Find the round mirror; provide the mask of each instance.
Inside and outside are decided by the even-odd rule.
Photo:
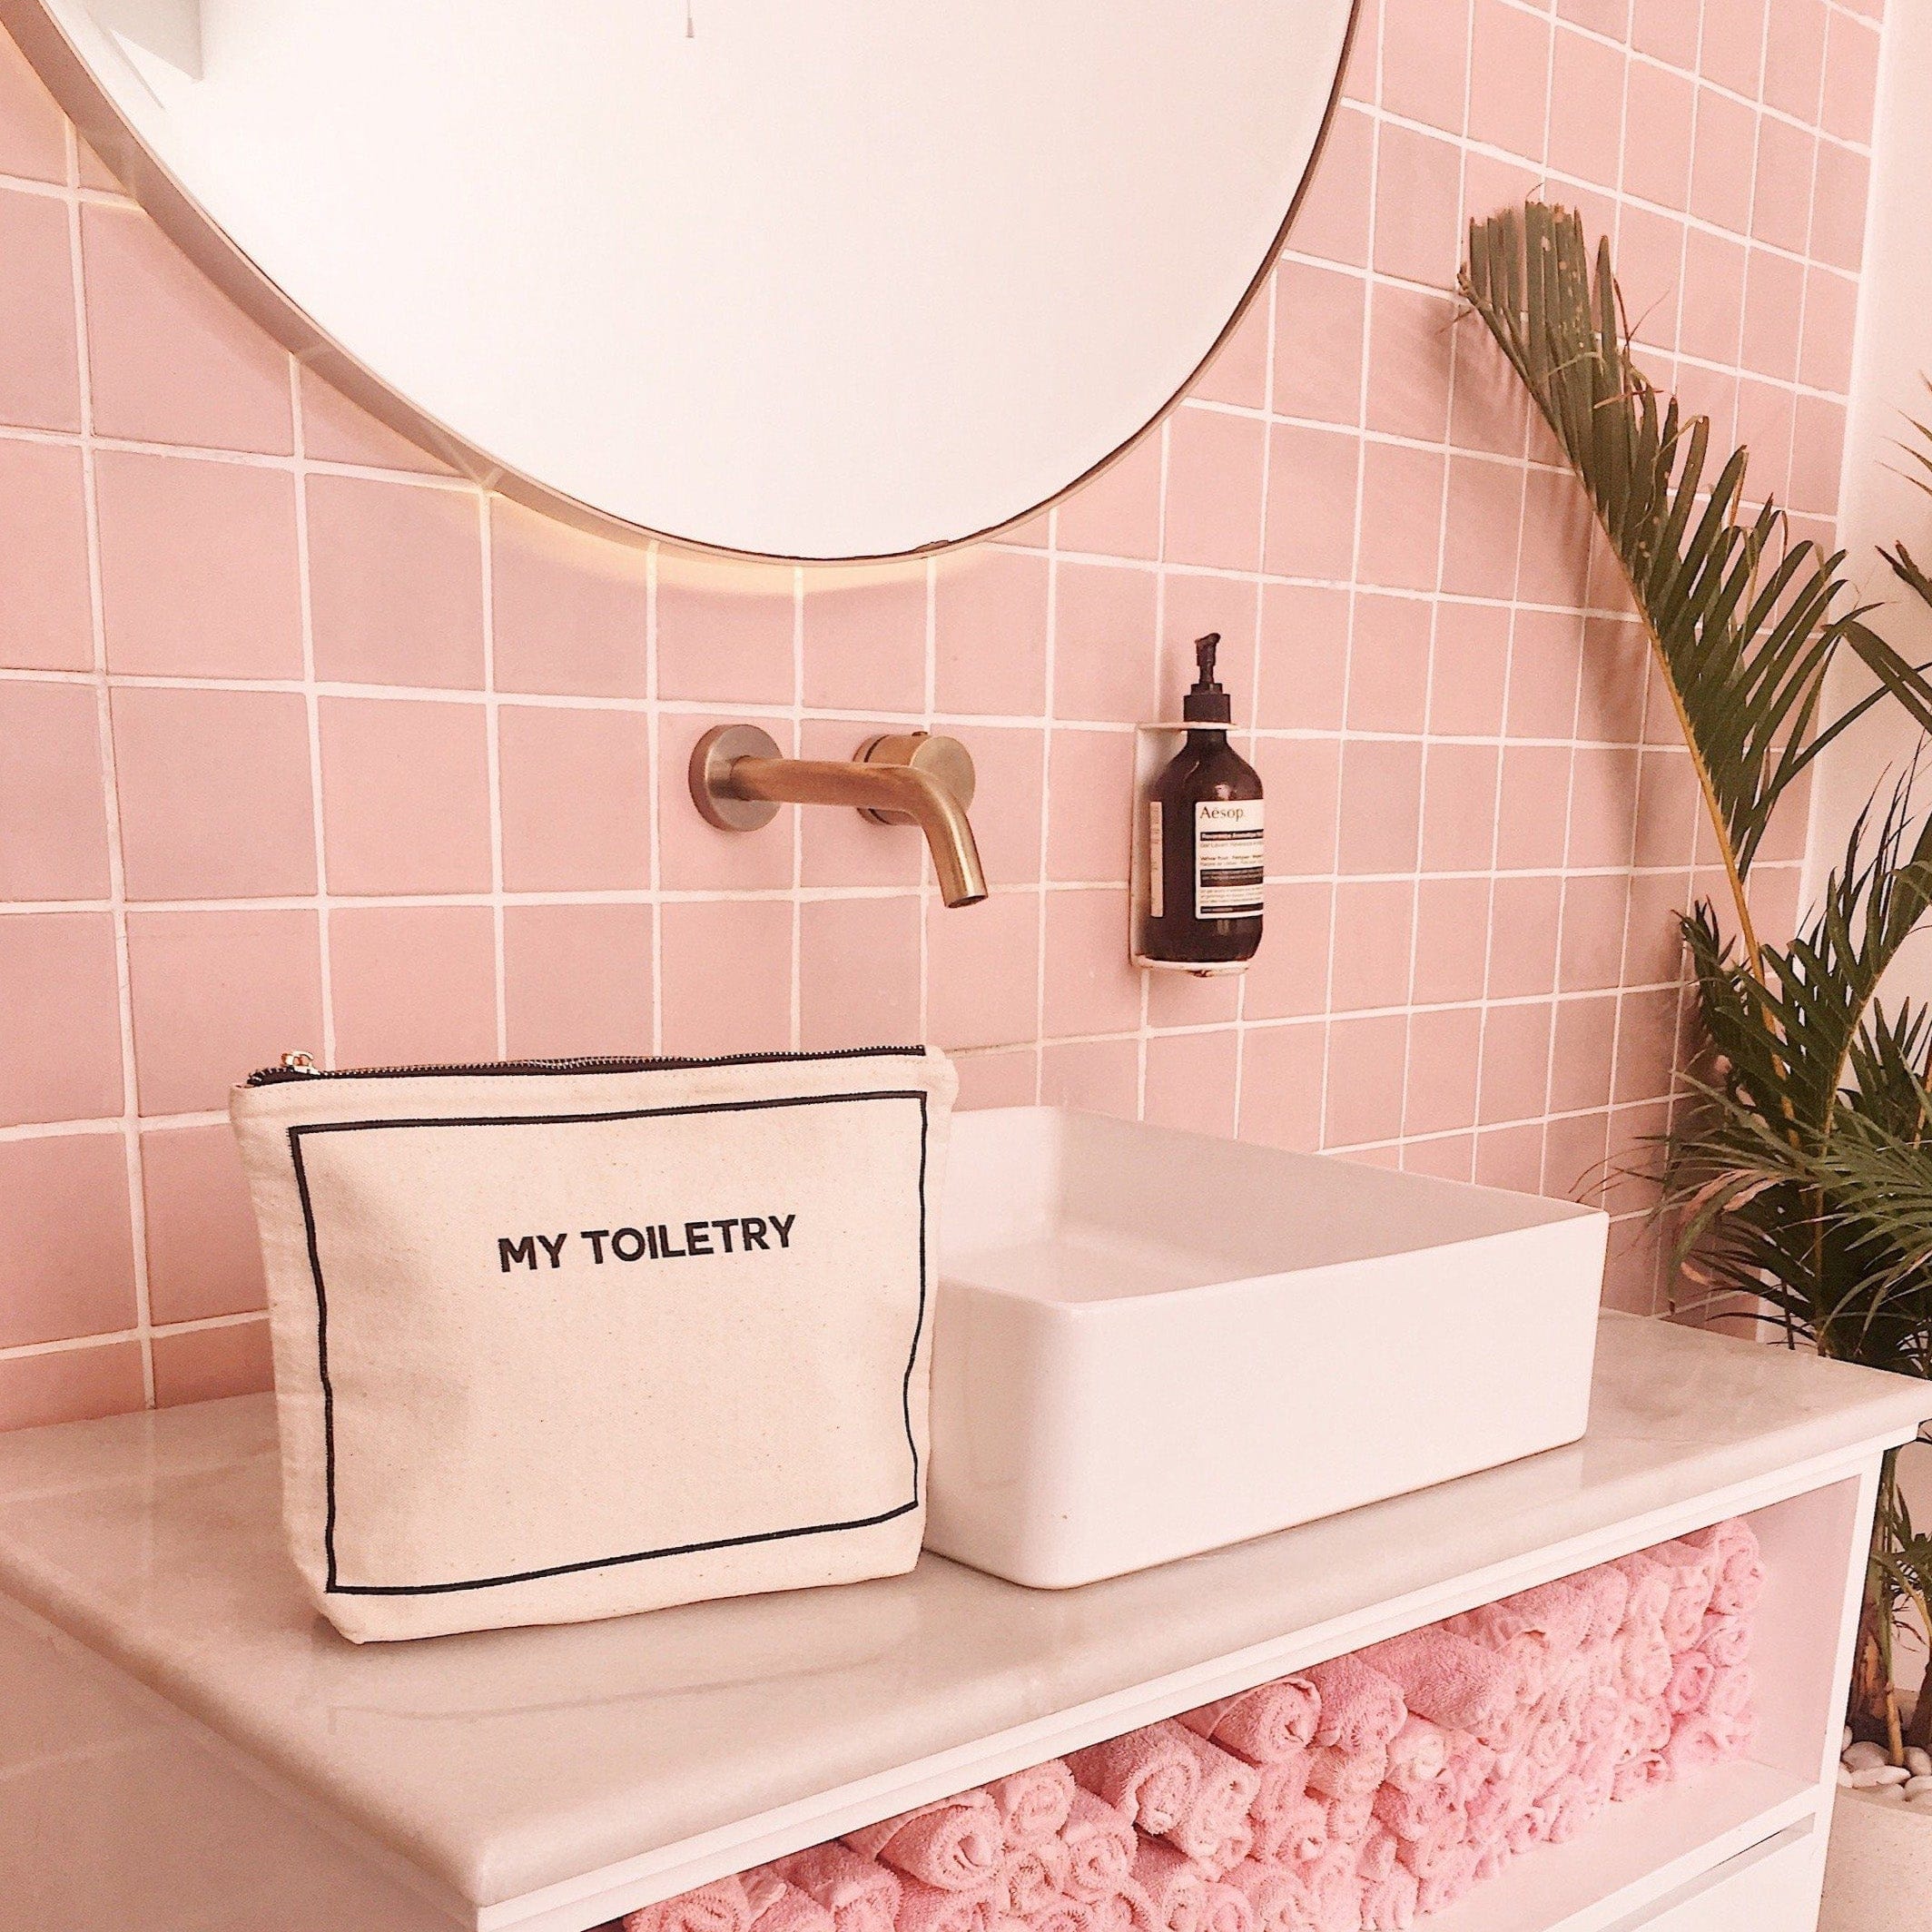
[[[0,15],[102,155],[202,267],[330,380],[440,457],[525,500],[597,526],[725,551],[800,559],[873,559],[982,536],[1052,501],[1155,422],[1237,318],[1283,232],[1326,123],[1352,22],[1353,0],[990,0],[964,8],[871,0],[0,0]]]

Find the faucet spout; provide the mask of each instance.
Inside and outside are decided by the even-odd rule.
[[[849,763],[785,758],[767,734],[750,726],[724,726],[707,733],[694,751],[690,775],[694,800],[711,823],[732,829],[751,829],[769,822],[779,803],[849,805],[881,823],[916,823],[926,837],[944,902],[949,908],[975,904],[987,897],[987,884],[968,813],[975,784],[971,755],[956,741],[921,733],[874,737]]]

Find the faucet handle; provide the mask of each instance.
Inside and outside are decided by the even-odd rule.
[[[976,790],[976,772],[971,754],[961,743],[949,736],[917,732],[873,736],[860,745],[855,754],[855,763],[907,766],[922,771],[945,787],[962,811],[971,806]],[[912,813],[861,806],[862,815],[879,823],[914,823]]]

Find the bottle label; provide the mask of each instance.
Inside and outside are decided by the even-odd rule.
[[[1260,916],[1263,911],[1264,845],[1264,803],[1259,800],[1240,801],[1199,801],[1195,804],[1196,917],[1203,921]]]
[[[1162,803],[1158,799],[1149,802],[1148,862],[1148,867],[1149,916],[1157,920],[1165,917],[1164,825]]]

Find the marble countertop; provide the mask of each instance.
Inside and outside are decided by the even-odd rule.
[[[321,1809],[371,1835],[488,1923],[514,1923],[599,1873],[665,1892],[1346,1648],[1841,1474],[1849,1461],[1909,1437],[1932,1404],[1926,1385],[1653,1322],[1609,1315],[1602,1323],[1589,1433],[1578,1444],[1230,1549],[1068,1592],[1032,1592],[929,1555],[907,1578],[689,1607],[599,1623],[355,1648],[309,1609],[282,1548],[272,1403],[263,1396],[0,1436],[0,1590],[134,1676]]]

